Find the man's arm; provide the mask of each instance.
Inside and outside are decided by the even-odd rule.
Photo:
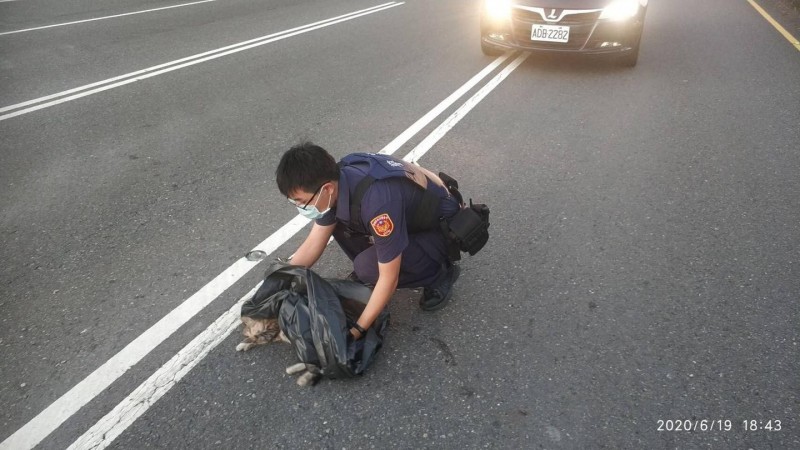
[[[391,261],[387,263],[378,263],[379,275],[378,279],[366,307],[357,321],[358,325],[365,329],[371,326],[388,303],[397,288],[400,270],[402,254]],[[361,338],[360,332],[353,327],[350,331],[355,337]]]
[[[308,236],[293,255],[291,261],[292,264],[302,266],[309,268],[318,260],[324,251],[330,238],[334,231],[336,224],[322,226],[314,223]]]

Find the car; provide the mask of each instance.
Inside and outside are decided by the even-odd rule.
[[[590,54],[615,54],[623,65],[633,67],[637,62],[648,0],[483,0],[480,17],[481,39],[481,49],[487,56],[497,56],[509,50]]]

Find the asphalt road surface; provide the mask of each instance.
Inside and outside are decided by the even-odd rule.
[[[745,0],[650,2],[638,66],[630,70],[608,60],[517,54],[488,58],[478,49],[478,1],[263,0],[163,1],[18,0],[0,3],[0,448],[320,448],[779,449],[800,448],[800,149],[800,52]],[[388,151],[455,176],[467,196],[492,207],[491,241],[480,254],[461,260],[462,274],[449,307],[427,314],[417,308],[418,291],[399,291],[390,305],[391,331],[376,362],[363,377],[302,388],[283,369],[296,361],[290,347],[277,345],[238,354],[237,305],[260,280],[267,265],[242,259],[250,249],[263,249],[270,259],[289,256],[308,230],[275,188],[274,168],[285,149],[308,138],[340,157],[355,151]],[[315,269],[325,276],[344,277],[352,268],[333,245]]]

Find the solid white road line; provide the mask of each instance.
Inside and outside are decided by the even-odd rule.
[[[507,59],[512,54],[506,53],[495,59],[492,63],[482,70],[466,83],[441,102],[435,107],[411,126],[389,143],[380,153],[392,155],[413,136],[426,126],[436,117],[472,88]]]
[[[4,120],[97,93],[186,67],[277,41],[384,10],[403,5],[404,2],[391,2],[320,21],[213,50],[115,77],[35,99],[0,108],[0,112],[10,111],[39,103],[38,105],[22,109],[0,116],[0,121]]]
[[[242,258],[236,262],[146,331],[100,367],[0,444],[0,450],[13,449],[28,449],[35,446],[117,379],[212,301],[257,265],[259,261],[250,261]],[[269,255],[311,221],[298,215],[253,249],[262,251]],[[413,136],[408,130],[423,128],[436,117],[429,112],[424,116],[428,122],[418,121],[402,133],[406,141]],[[451,95],[432,110],[443,111],[458,99]],[[389,144],[395,148],[390,153],[388,144],[381,152],[389,155],[406,142],[395,139]],[[466,83],[474,85],[491,72],[484,70],[478,73],[482,78],[473,77]],[[494,68],[507,59],[509,55],[503,55],[491,63],[490,67]],[[466,93],[462,86],[456,92]]]
[[[146,13],[175,8],[209,2],[216,1],[214,0],[200,0],[200,1],[170,6],[151,9],[127,13],[113,15],[96,18],[80,20],[71,22],[55,24],[18,30],[4,32],[0,32],[0,36],[31,31],[64,26],[82,23],[102,20],[126,16]]]
[[[145,381],[126,398],[71,445],[67,450],[81,450],[86,449],[99,450],[107,447],[126,429],[175,385],[211,351],[222,342],[238,327],[242,303],[254,295],[261,283],[259,283],[213,323]]]
[[[491,80],[474,94],[471,98],[460,107],[439,126],[433,131],[408,154],[403,159],[410,162],[416,162],[451,129],[479,103],[484,98],[508,76],[514,70],[528,58],[529,53],[522,53],[510,64],[506,67]]]
[[[246,295],[167,363],[143,383],[126,398],[71,445],[68,450],[83,449],[99,450],[106,447],[181,379],[232,332],[239,324],[241,304],[253,295],[260,285],[260,282]],[[522,54],[469,99],[430,134],[418,146],[402,159],[410,162],[412,154],[421,156],[433,145],[477,104],[527,58],[528,54]],[[511,55],[507,54],[496,59],[489,67],[495,67]],[[387,146],[380,153],[391,154]],[[424,152],[419,152],[420,147],[425,148]],[[479,74],[486,73],[484,68]],[[435,135],[437,139],[428,139]]]
[[[33,448],[65,421],[120,377],[178,329],[259,263],[241,258],[142,334],[29,422],[0,444],[0,449],[16,450]],[[256,248],[270,254],[306,225],[310,220],[298,215],[261,243]]]

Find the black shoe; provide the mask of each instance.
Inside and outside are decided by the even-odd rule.
[[[445,274],[444,278],[433,285],[429,287],[424,288],[422,297],[419,302],[420,308],[424,311],[434,311],[445,307],[452,295],[452,289],[455,282],[458,278],[460,274],[460,268],[455,265],[450,265]]]

